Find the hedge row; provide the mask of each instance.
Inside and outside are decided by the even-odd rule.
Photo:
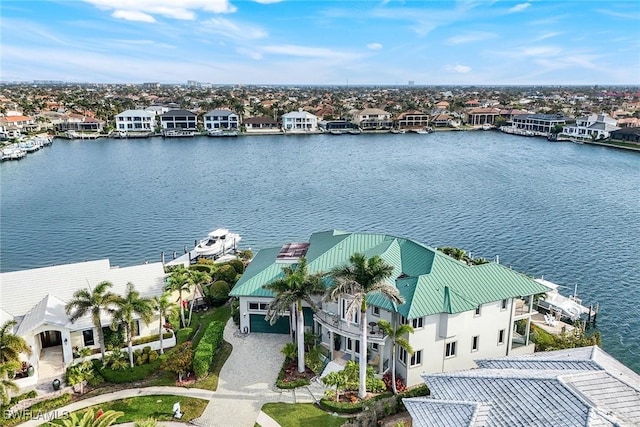
[[[224,323],[219,321],[212,321],[206,329],[202,338],[199,342],[194,352],[193,365],[194,372],[197,378],[205,377],[208,373],[215,352],[222,342],[223,340]]]
[[[155,335],[147,336],[135,339],[132,340],[132,345],[134,346],[148,343],[158,341],[160,340],[160,335],[159,334]],[[170,332],[165,332],[163,335],[163,340],[171,338],[174,335]]]

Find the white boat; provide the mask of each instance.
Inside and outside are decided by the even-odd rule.
[[[558,291],[558,285],[547,280],[541,279],[535,279],[535,281],[549,288],[549,291],[544,294],[544,297],[538,300],[538,306],[547,310],[551,313],[559,313],[561,317],[574,321],[579,320],[583,314],[589,314],[589,309],[581,305],[582,301],[574,295],[567,297],[561,295]]]
[[[219,228],[209,233],[206,238],[200,241],[194,248],[195,252],[200,256],[212,256],[217,257],[236,250],[238,242],[241,240],[240,234],[230,233],[228,229]]]
[[[238,134],[237,130],[229,129],[212,129],[207,132],[208,137],[209,136],[216,137],[234,137],[238,136]]]
[[[494,127],[491,124],[487,123],[486,123],[482,125],[482,130],[488,131],[486,130],[490,130]]]
[[[390,132],[394,134],[404,134],[405,132],[405,130],[403,129],[392,129]]]

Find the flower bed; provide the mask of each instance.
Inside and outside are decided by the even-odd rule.
[[[299,373],[297,369],[297,361],[286,362],[286,360],[281,369],[276,382],[276,387],[283,389],[291,389],[308,385],[310,384],[310,381],[316,374],[307,367],[303,373]]]

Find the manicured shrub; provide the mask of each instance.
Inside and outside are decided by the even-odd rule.
[[[148,355],[151,351],[152,350],[150,346],[147,346],[143,347],[142,351],[143,353]]]
[[[243,274],[244,272],[244,264],[241,260],[237,259],[233,259],[228,262],[229,266],[230,265],[234,268],[237,274]]]
[[[216,280],[222,280],[228,283],[235,283],[236,281],[237,273],[233,266],[226,264],[227,265],[222,265],[214,275]]]
[[[148,357],[148,362],[151,363],[152,363],[158,359],[159,355],[157,351],[153,350],[149,352]]]
[[[229,293],[231,289],[229,284],[223,280],[218,280],[213,283],[207,288],[207,296],[209,301],[212,305],[216,305],[221,304],[227,301],[229,297]]]
[[[214,353],[223,341],[224,323],[219,321],[212,321],[208,326],[204,333],[195,350],[193,360],[193,367],[196,377],[200,378],[207,375],[212,362]]]
[[[159,341],[160,337],[159,334],[154,334],[156,335],[152,335],[139,338],[132,340],[132,345],[135,346],[152,342]],[[163,335],[163,339],[168,339],[172,337],[172,333],[170,332],[165,332]]]
[[[341,414],[351,414],[361,412],[363,407],[363,401],[349,402],[337,402],[333,400],[322,398],[319,403],[321,408],[331,412],[335,412]]]

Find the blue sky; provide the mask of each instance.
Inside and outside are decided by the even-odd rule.
[[[569,84],[640,84],[640,2],[596,1],[433,1],[187,0],[1,0],[1,80],[6,81],[55,80],[88,82],[135,83],[145,82],[182,83],[191,80],[221,84],[332,84],[342,85],[403,84],[413,80],[416,85]]]

